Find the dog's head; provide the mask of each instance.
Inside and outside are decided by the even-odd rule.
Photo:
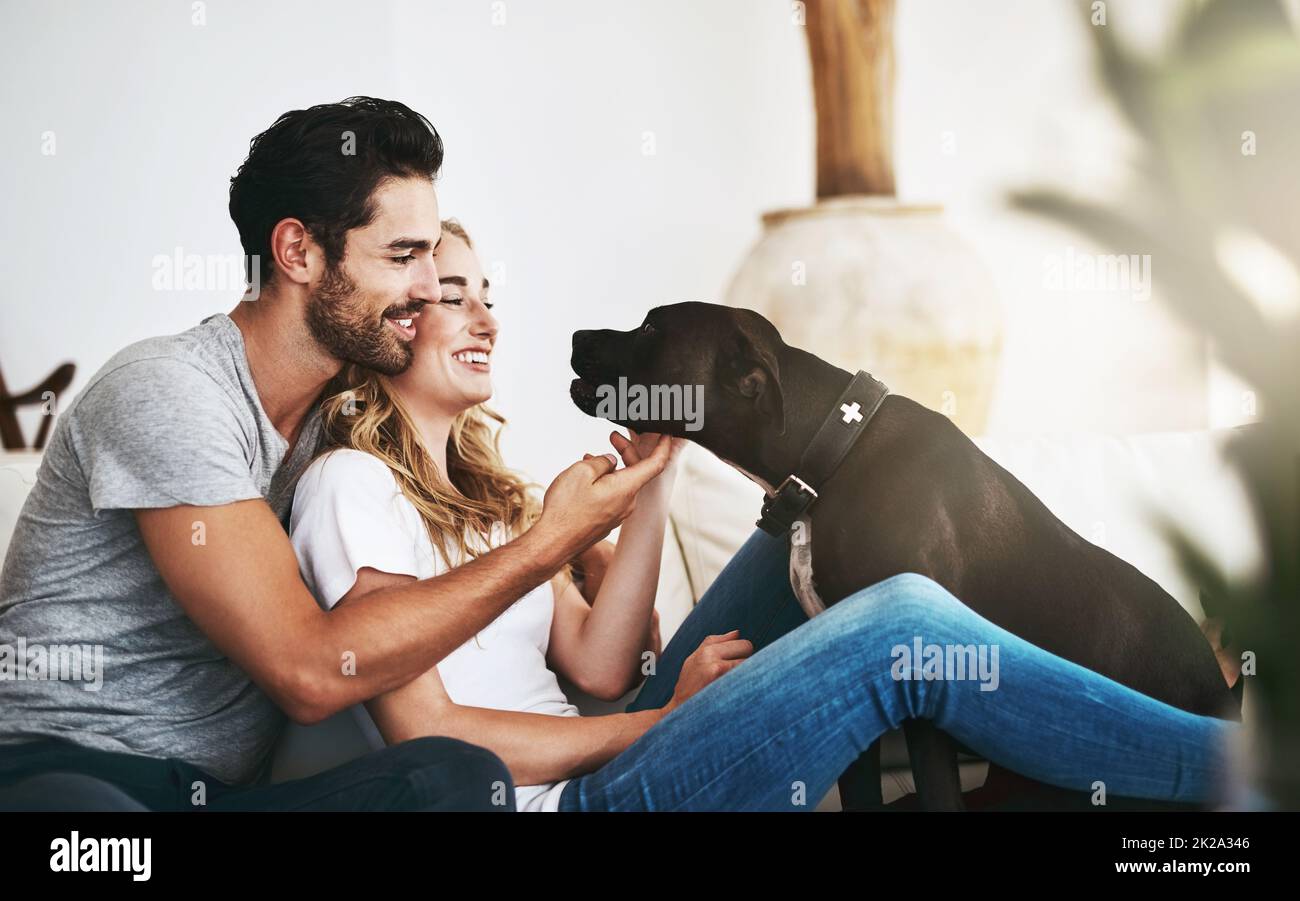
[[[627,331],[585,330],[574,332],[571,365],[578,377],[571,384],[570,394],[575,404],[584,412],[642,432],[658,432],[685,437],[709,449],[722,458],[744,466],[765,437],[785,432],[785,413],[779,367],[782,339],[773,325],[754,311],[698,302],[689,302],[653,308],[638,327]]]

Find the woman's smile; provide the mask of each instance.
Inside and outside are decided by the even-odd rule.
[[[466,349],[452,353],[453,359],[470,370],[477,373],[490,373],[490,348],[485,349]]]

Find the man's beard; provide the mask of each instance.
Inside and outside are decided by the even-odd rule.
[[[348,363],[353,363],[389,376],[400,374],[409,366],[413,358],[413,351],[409,342],[403,341],[381,318],[377,321],[370,318],[373,314],[360,302],[356,286],[339,265],[329,265],[318,288],[309,298],[307,306],[307,324],[313,336],[333,357]]]

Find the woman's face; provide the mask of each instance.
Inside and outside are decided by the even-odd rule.
[[[499,325],[490,311],[488,285],[475,254],[463,240],[445,231],[435,256],[442,299],[425,306],[413,323],[416,333],[411,343],[414,358],[412,365],[391,381],[403,393],[420,398],[423,403],[432,403],[449,415],[453,416],[492,397],[491,355]]]

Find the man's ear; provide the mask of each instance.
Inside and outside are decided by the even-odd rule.
[[[780,382],[779,366],[775,355],[764,345],[743,332],[738,335],[727,368],[728,388],[742,397],[752,399],[757,410],[772,423],[778,434],[784,434],[785,428],[783,394]]]
[[[289,280],[306,285],[311,279],[312,275],[310,254],[315,245],[304,224],[299,219],[287,218],[280,221],[273,227],[270,242],[270,249],[275,265],[273,270],[284,273]]]

